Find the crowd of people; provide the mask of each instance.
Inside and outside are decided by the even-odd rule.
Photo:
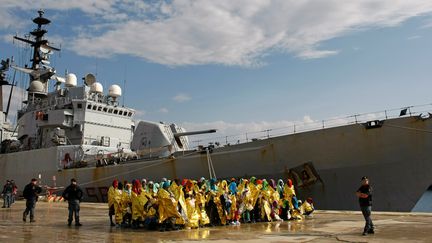
[[[14,181],[15,180],[7,180],[4,186],[3,185],[2,195],[4,202],[2,208],[10,208],[11,205],[15,202],[15,198],[17,193],[17,189],[18,189]]]
[[[135,179],[130,183],[126,181],[122,182],[114,180],[108,192],[109,217],[112,226],[138,228],[157,229],[161,231],[185,228],[195,228],[207,226],[228,225],[238,225],[242,223],[265,222],[302,219],[306,215],[310,215],[314,210],[312,198],[308,198],[303,202],[297,199],[294,186],[290,178],[285,182],[281,179],[277,181],[273,180],[259,179],[252,177],[248,179],[215,180],[214,178],[207,181],[204,177],[198,180],[186,179],[181,180],[177,179],[171,181],[164,178],[158,183],[144,179],[140,181]]]

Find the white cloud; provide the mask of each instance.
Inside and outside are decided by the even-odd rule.
[[[315,121],[308,115],[305,115],[303,119],[303,122],[306,123],[311,123]]]
[[[144,119],[145,115],[146,115],[146,111],[142,110],[135,110],[135,119]]]
[[[167,108],[163,107],[159,109],[158,112],[161,113],[168,113],[169,111]]]
[[[379,112],[345,116],[338,116],[323,120],[313,119],[308,115],[304,115],[303,120],[297,121],[289,121],[285,120],[275,121],[270,121],[248,122],[244,123],[240,122],[236,123],[235,122],[217,121],[200,123],[190,122],[184,122],[179,125],[183,127],[188,131],[192,131],[212,129],[217,129],[217,132],[212,134],[205,134],[197,136],[189,137],[192,146],[197,146],[198,144],[205,145],[211,142],[218,142],[223,145],[227,143],[234,144],[239,142],[241,143],[255,139],[263,139],[269,136],[272,137],[321,129],[339,126],[357,123],[363,123],[367,121],[378,120],[383,120],[387,116],[390,118],[399,116],[399,109],[394,109],[391,113]]]
[[[384,0],[340,1],[336,0],[316,1],[272,0],[200,0],[192,1],[180,0],[147,2],[110,0],[89,0],[77,1],[55,0],[42,0],[35,4],[28,0],[21,1],[1,0],[0,13],[8,14],[11,9],[34,9],[42,7],[63,11],[76,8],[92,18],[96,22],[81,26],[69,46],[73,50],[79,54],[87,56],[106,57],[121,54],[136,56],[148,61],[172,66],[183,65],[215,64],[249,66],[262,65],[262,57],[273,51],[289,53],[303,59],[320,58],[335,55],[341,51],[323,48],[323,42],[361,30],[394,26],[412,17],[432,13],[432,1],[412,0]],[[0,28],[9,27],[11,23],[3,22]],[[94,32],[95,27],[100,29]]]
[[[422,36],[418,35],[415,35],[407,37],[407,40],[413,40],[422,38]]]
[[[188,95],[183,93],[179,93],[181,94],[178,94],[172,98],[175,101],[179,103],[185,102],[191,100],[191,97]]]

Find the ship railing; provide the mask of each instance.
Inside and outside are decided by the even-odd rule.
[[[210,137],[203,139],[191,141],[195,148],[209,144],[219,146],[228,146],[236,144],[240,144],[269,138],[305,132],[314,131],[348,125],[366,123],[366,122],[379,120],[380,121],[401,117],[418,116],[424,118],[432,116],[432,104],[422,104],[424,105],[409,106],[366,113],[360,113],[352,115],[334,117],[329,119],[319,120],[313,120],[308,117],[303,122],[283,122],[285,125],[278,127],[262,129],[258,131],[248,131],[248,132],[231,135]],[[264,125],[260,127],[266,127]]]

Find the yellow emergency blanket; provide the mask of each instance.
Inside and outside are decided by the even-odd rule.
[[[186,226],[193,228],[198,228],[199,226],[200,215],[199,214],[199,208],[196,204],[196,199],[190,197],[186,199],[187,213],[188,220]]]
[[[122,190],[117,189],[113,189],[115,190],[112,193],[112,202],[114,207],[115,217],[115,221],[118,225],[119,224],[122,222],[123,218],[122,198]]]
[[[148,202],[148,198],[146,197],[144,192],[142,192],[139,194],[136,193],[132,191],[131,195],[132,211],[132,220],[138,220],[142,221],[144,220],[146,216],[144,208],[145,204]]]
[[[180,218],[181,216],[177,210],[177,203],[174,197],[174,195],[172,195],[166,190],[162,188],[160,188],[157,195],[158,197],[158,203],[159,223],[163,222],[167,219],[172,217],[176,218]]]

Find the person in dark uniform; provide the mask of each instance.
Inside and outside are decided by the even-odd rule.
[[[37,179],[33,178],[30,183],[26,185],[23,191],[23,195],[26,200],[26,208],[24,212],[23,213],[23,220],[25,223],[28,214],[30,214],[30,222],[35,222],[34,215],[34,211],[38,198],[38,194],[42,193],[42,188],[37,185]]]
[[[372,188],[367,177],[363,176],[361,180],[361,184],[362,184],[358,190],[357,190],[356,194],[359,199],[360,208],[364,217],[365,221],[365,225],[363,233],[363,235],[372,234],[374,234],[374,226],[371,218],[372,204]]]
[[[65,189],[62,195],[63,198],[68,201],[68,208],[69,212],[68,219],[68,226],[71,226],[71,224],[73,220],[73,216],[75,215],[75,225],[78,226],[83,226],[80,222],[79,214],[80,208],[80,203],[82,199],[83,195],[83,193],[81,189],[77,184],[76,178],[72,178],[71,180],[71,184]]]
[[[3,207],[1,208],[9,208],[11,206],[12,200],[13,186],[10,180],[7,180],[6,184],[4,185],[2,193],[4,201]]]

